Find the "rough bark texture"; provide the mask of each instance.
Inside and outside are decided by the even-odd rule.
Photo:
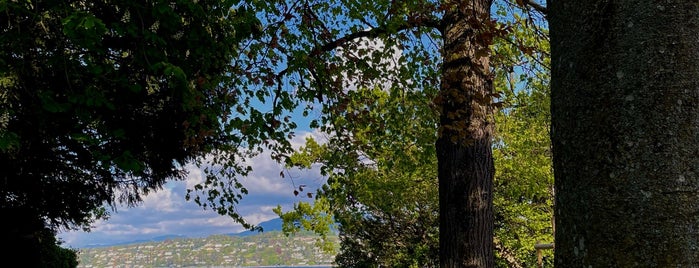
[[[552,56],[552,133],[556,195],[556,237],[555,262],[558,267],[699,267],[699,90],[699,5],[697,1],[678,0],[648,1],[619,0],[615,1],[549,1]]]
[[[492,182],[494,173],[491,146],[491,134],[493,129],[491,104],[492,82],[489,69],[488,53],[490,41],[487,26],[491,1],[487,0],[448,2],[444,20],[444,62],[440,94],[435,101],[441,108],[440,136],[436,144],[438,159],[439,193],[440,197],[440,267],[494,267],[493,236]]]

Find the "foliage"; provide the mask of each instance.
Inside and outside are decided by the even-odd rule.
[[[325,235],[329,230],[327,222],[334,220],[340,233],[341,247],[336,262],[342,267],[437,267],[438,234],[436,159],[434,148],[437,116],[430,101],[435,95],[434,91],[415,91],[375,87],[350,90],[341,104],[343,111],[325,121],[325,140],[308,139],[306,145],[290,157],[289,165],[309,168],[319,163],[323,174],[328,176],[328,183],[317,191],[314,204],[299,202],[292,211],[284,212],[278,211],[291,232],[300,229],[312,230]],[[548,128],[548,44],[545,39],[545,30],[529,26],[537,18],[522,12],[500,20],[513,30],[508,38],[497,39],[493,51],[496,90],[500,93],[501,108],[496,115],[496,132],[494,152],[497,173],[495,179],[496,233],[502,250],[498,251],[498,267],[509,267],[516,265],[532,267],[536,265],[535,242],[552,242],[552,200],[551,195],[552,177]],[[514,14],[509,5],[499,6],[500,15]],[[506,257],[513,257],[516,263],[507,262]]]
[[[261,37],[252,39],[242,47],[247,48],[238,63],[245,74],[241,87],[261,87],[280,102],[290,96],[305,104],[304,116],[321,115],[311,118],[310,126],[327,133],[334,133],[335,145],[329,148],[309,140],[306,157],[299,154],[283,157],[289,165],[310,165],[321,157],[328,157],[330,162],[324,172],[331,180],[326,190],[339,197],[361,192],[364,198],[384,199],[387,192],[399,195],[406,194],[395,187],[411,188],[396,181],[391,187],[378,182],[372,185],[341,186],[357,176],[369,178],[397,173],[398,166],[410,165],[418,169],[428,166],[405,162],[379,170],[357,162],[356,156],[392,164],[389,147],[402,152],[406,145],[399,140],[388,142],[382,116],[395,115],[390,123],[411,122],[409,115],[419,112],[434,114],[434,108],[428,102],[416,103],[428,92],[436,93],[438,85],[438,65],[439,29],[434,20],[441,12],[433,2],[409,1],[372,1],[370,5],[361,1],[248,1],[250,8],[257,11],[264,25]],[[424,201],[411,204],[385,203],[380,206],[364,208],[360,199],[320,198],[312,205],[305,203],[297,204],[294,211],[283,213],[287,221],[309,217],[314,220],[287,225],[286,232],[302,228],[312,230],[328,230],[334,218],[348,222],[339,226],[341,233],[358,233],[372,230],[385,233],[366,233],[356,239],[366,241],[373,236],[395,236],[403,226],[392,226],[378,215],[375,222],[360,222],[363,213],[382,213],[382,209],[405,213],[395,216],[416,222],[412,211]],[[414,256],[436,254],[434,247],[426,247],[411,253],[388,243],[382,243],[382,256],[403,256],[389,264],[411,260]],[[420,185],[433,193],[416,199],[437,199],[435,178],[424,179],[418,171],[411,185]],[[421,237],[425,230],[436,230],[436,225],[415,226],[415,241],[436,240],[437,236]],[[427,136],[413,142],[434,143],[435,131],[422,132]],[[406,125],[394,125],[394,132],[413,131]],[[420,107],[421,111],[414,111],[404,114],[397,109],[408,109],[412,106]],[[423,212],[436,219],[435,210],[423,208]],[[367,187],[376,187],[376,194],[367,196]],[[380,106],[372,104],[374,96],[382,98]],[[370,120],[364,125],[354,124],[361,119]],[[333,211],[339,208],[344,210],[337,216]],[[383,89],[392,92],[387,95],[380,95]],[[413,149],[430,147],[414,144]],[[416,124],[431,124],[427,121],[415,121]],[[411,102],[405,105],[388,105],[402,102]],[[356,237],[341,237],[345,242]],[[373,113],[367,117],[362,113]],[[407,150],[406,155],[415,154]],[[372,143],[369,147],[362,143]]]
[[[77,267],[78,263],[77,254],[76,250],[69,248],[64,248],[60,245],[63,243],[55,238],[56,231],[46,226],[44,222],[29,211],[15,208],[16,209],[5,209],[3,216],[5,219],[0,226],[4,231],[3,241],[7,246],[0,255],[5,260],[18,260],[18,256],[22,256],[21,262],[24,267],[54,267],[59,268]],[[22,224],[15,224],[18,222]]]
[[[65,248],[61,246],[61,242],[55,240],[55,232],[45,227],[44,233],[41,239],[42,246],[41,250],[42,258],[39,259],[42,261],[41,267],[62,268],[72,268],[77,267],[79,263],[78,261],[77,250],[70,248]]]
[[[233,207],[246,191],[233,176],[247,173],[250,169],[238,161],[246,153],[281,135],[281,126],[270,126],[269,118],[249,104],[254,92],[232,89],[237,77],[230,64],[238,55],[240,41],[259,31],[259,20],[235,0],[63,1],[22,1],[0,1],[0,149],[0,160],[3,164],[0,174],[0,212],[9,216],[16,208],[47,222],[50,229],[88,227],[93,218],[106,216],[103,204],[115,205],[118,201],[135,206],[143,195],[160,188],[166,179],[184,179],[184,166],[192,162],[207,168],[207,179],[187,196],[201,205],[244,222]]]
[[[534,247],[536,243],[553,243],[552,229],[553,203],[553,179],[549,130],[550,113],[548,108],[549,92],[548,86],[532,84],[529,92],[517,92],[513,94],[505,94],[507,100],[518,106],[497,114],[496,122],[498,122],[494,156],[496,163],[495,192],[494,201],[496,221],[495,234],[500,241],[520,262],[532,267],[536,262]],[[544,252],[548,265],[552,264],[552,251]],[[503,262],[502,267],[510,266]]]
[[[348,92],[345,113],[336,117],[331,123],[333,133],[324,144],[320,145],[313,139],[308,139],[305,147],[291,157],[289,164],[311,168],[310,163],[320,163],[324,174],[328,175],[328,184],[318,191],[315,204],[297,203],[295,210],[281,214],[287,225],[296,224],[323,234],[329,231],[327,224],[316,224],[333,218],[338,225],[340,234],[341,248],[335,262],[342,267],[361,267],[378,265],[390,267],[407,267],[413,265],[436,265],[438,243],[436,161],[433,145],[437,135],[434,126],[436,115],[424,97],[423,92],[384,91],[380,88],[369,89],[362,88]]]
[[[500,6],[497,10],[501,21],[511,28],[514,42],[504,40],[492,48],[496,61],[495,74],[499,79],[495,79],[496,87],[502,93],[499,101],[503,103],[503,107],[496,115],[496,134],[494,142],[494,155],[496,168],[494,201],[495,213],[495,235],[506,250],[499,251],[498,266],[507,267],[512,265],[504,262],[505,254],[511,254],[525,267],[536,267],[536,253],[533,249],[536,243],[553,243],[553,173],[551,159],[550,122],[550,69],[549,48],[546,22],[530,13],[519,13],[506,10],[507,6]],[[547,267],[552,267],[553,251],[543,251]]]

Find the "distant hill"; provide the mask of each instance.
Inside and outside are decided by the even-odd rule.
[[[263,228],[263,232],[282,231],[283,220],[280,218],[276,218],[271,220],[263,222],[257,225]],[[238,236],[242,236],[255,235],[261,232],[246,230],[248,231],[244,231],[237,233],[230,233],[227,235]],[[330,234],[338,234],[338,230],[334,224],[330,226]]]
[[[195,238],[190,236],[170,234],[168,235],[163,235],[154,237],[135,240],[123,242],[119,242],[106,244],[90,244],[80,247],[83,248],[93,248],[114,246],[135,244],[153,242],[157,242],[181,238]],[[277,218],[270,220],[258,224],[263,228],[263,232],[281,231],[283,222],[281,218]],[[229,233],[224,235],[237,236],[247,236],[260,234],[260,232],[247,230],[236,233]]]
[[[276,218],[271,220],[263,222],[258,224],[258,226],[262,227],[263,231],[264,232],[281,231],[282,229],[283,220],[280,218]],[[236,236],[243,236],[256,235],[261,233],[257,231],[253,231],[248,230],[240,232],[227,234],[229,235]]]
[[[103,244],[88,244],[80,246],[80,248],[93,248],[106,247],[124,245],[143,243],[153,242],[157,242],[174,239],[183,238],[188,238],[187,236],[181,235],[161,235],[163,236],[158,236],[150,238],[122,242],[118,242]]]
[[[266,231],[261,233],[253,232],[244,232],[233,235],[215,235],[204,238],[162,237],[157,238],[164,240],[94,248],[84,248],[79,250],[78,255],[81,268],[104,267],[186,267],[193,266],[202,267],[219,266],[230,267],[253,266],[271,266],[292,265],[296,266],[313,265],[331,265],[334,259],[334,253],[321,250],[318,246],[319,237],[309,232],[303,232],[288,237],[278,230]],[[338,240],[335,235],[328,238],[337,248]],[[268,226],[274,227],[274,220]]]

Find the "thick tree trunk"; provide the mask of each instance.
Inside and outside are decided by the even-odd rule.
[[[440,94],[435,101],[441,108],[440,135],[436,143],[438,162],[440,213],[440,267],[494,267],[493,236],[492,183],[494,172],[491,147],[492,119],[492,79],[490,75],[488,55],[490,40],[488,33],[489,12],[491,0],[475,0],[450,3],[445,6],[450,7],[445,13],[444,46],[443,50],[444,62]]]
[[[656,1],[549,1],[552,56],[552,127],[556,196],[555,217],[556,221],[555,262],[558,267],[699,267],[699,142],[699,5],[696,1],[676,0]]]

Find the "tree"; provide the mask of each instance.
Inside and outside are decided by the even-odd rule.
[[[322,173],[328,177],[327,185],[316,191],[314,204],[299,202],[292,211],[277,211],[284,220],[286,231],[293,232],[303,228],[314,231],[325,237],[331,230],[330,224],[334,221],[340,237],[340,250],[335,262],[342,267],[435,267],[438,263],[438,232],[437,163],[434,146],[438,116],[431,107],[430,101],[437,92],[403,91],[384,87],[360,88],[349,92],[340,115],[332,118],[321,138],[308,138],[306,144],[289,158],[290,165],[308,168],[320,166]],[[548,68],[541,65],[548,62],[548,42],[537,35],[534,18],[521,14],[502,21],[512,28],[510,37],[496,39],[492,50],[495,55],[494,82],[502,104],[495,117],[496,124],[494,153],[496,172],[494,188],[496,245],[497,267],[521,267],[527,264],[533,267],[536,261],[534,245],[537,241],[552,241],[552,173],[550,159],[548,83]],[[518,46],[532,47],[534,53],[526,54]],[[498,6],[498,12],[505,14],[509,6]],[[309,190],[303,187],[298,190],[300,195]],[[517,45],[506,40],[519,40]],[[518,69],[519,75],[515,75],[513,69]]]
[[[699,71],[699,51],[696,37],[699,32],[697,3],[684,1],[646,2],[626,1],[604,2],[576,2],[550,1],[550,14],[552,62],[552,135],[556,193],[556,240],[555,263],[562,267],[670,267],[699,265],[696,212],[699,205],[696,194],[699,130],[697,78]]]
[[[208,166],[222,165],[226,168],[209,169],[207,184],[196,189],[204,191],[213,183],[239,186],[232,176],[248,171],[236,161],[242,153],[241,144],[253,148],[276,131],[260,118],[245,119],[232,113],[247,106],[249,99],[230,88],[231,81],[237,78],[230,75],[231,60],[238,54],[238,42],[257,30],[258,22],[253,13],[237,7],[236,1],[112,1],[0,1],[0,160],[3,164],[0,174],[0,211],[6,218],[4,230],[23,230],[10,236],[19,239],[29,239],[44,228],[27,222],[46,222],[48,229],[88,227],[92,219],[105,215],[102,206],[123,202],[130,205],[138,204],[142,195],[159,188],[166,180],[183,178],[185,165],[193,162]],[[206,199],[194,198],[200,204],[217,203],[217,198],[233,204],[246,192],[244,188],[230,186],[226,192],[211,188]],[[216,207],[219,213],[229,215],[242,222],[234,209]]]
[[[492,242],[492,185],[493,167],[491,151],[493,96],[489,64],[489,46],[493,37],[503,35],[506,31],[490,19],[491,0],[478,1],[372,1],[370,5],[361,1],[338,2],[326,1],[249,1],[254,10],[258,10],[266,23],[264,36],[248,44],[247,60],[255,64],[243,69],[268,85],[269,91],[279,96],[289,95],[284,86],[295,89],[293,93],[304,101],[322,103],[326,114],[332,114],[340,109],[348,88],[361,88],[387,82],[398,89],[430,91],[440,84],[434,109],[440,112],[439,137],[435,145],[439,167],[441,236],[440,259],[443,267],[480,266],[488,267],[493,265]],[[370,51],[365,39],[380,40],[384,45],[382,49]],[[516,1],[523,7],[529,1]],[[401,52],[395,56],[396,47]]]
[[[60,267],[62,268],[77,267],[78,263],[77,250],[61,247],[62,242],[57,240],[55,236],[56,230],[47,227],[43,219],[39,218],[31,211],[25,210],[21,208],[15,208],[13,212],[4,214],[6,218],[0,225],[3,231],[3,239],[9,246],[4,249],[1,255],[9,260],[17,260],[21,262],[22,266],[29,267]],[[6,208],[4,212],[10,211]]]
[[[492,29],[489,29],[491,0],[482,1],[463,1],[445,10],[443,36],[443,58],[440,93],[435,101],[440,111],[440,131],[436,143],[438,166],[440,209],[440,262],[442,267],[493,267],[493,218],[492,203],[494,167],[492,156],[491,142],[493,126],[492,116],[493,110],[492,104],[493,90],[490,72],[489,47],[492,41]]]

